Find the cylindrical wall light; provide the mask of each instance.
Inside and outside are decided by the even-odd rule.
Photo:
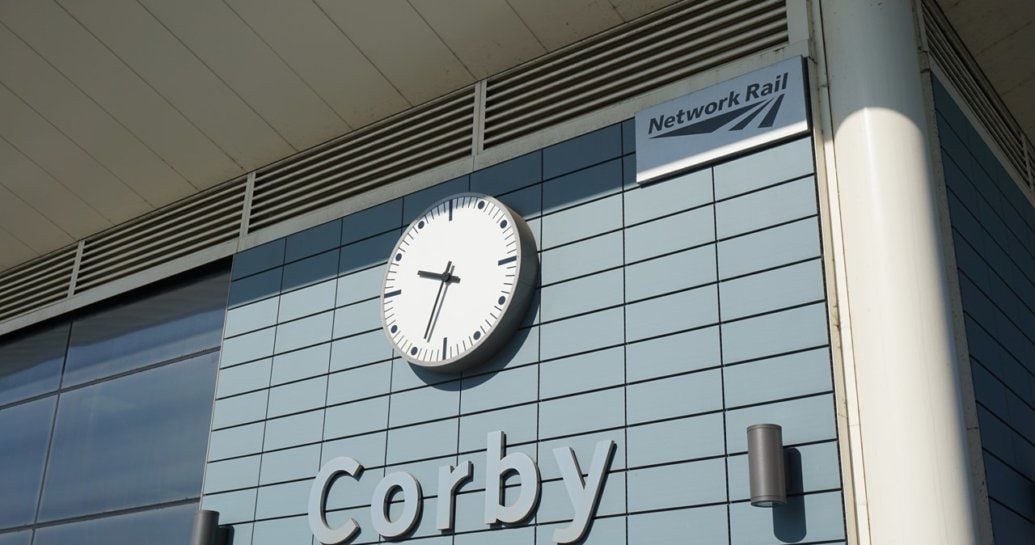
[[[748,458],[750,483],[750,501],[753,506],[770,507],[786,504],[786,489],[785,460],[782,442],[782,427],[775,424],[757,424],[747,427]]]
[[[193,545],[217,545],[219,540],[219,512],[210,510],[200,510],[195,514],[190,544]]]

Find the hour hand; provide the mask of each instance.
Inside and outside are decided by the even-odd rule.
[[[434,279],[444,282],[458,283],[460,280],[460,278],[447,272],[448,273],[438,273],[421,270],[417,271],[418,277]]]

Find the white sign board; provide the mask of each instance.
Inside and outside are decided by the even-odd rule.
[[[729,155],[742,152],[778,140],[805,133],[809,130],[803,59],[799,56],[706,88],[640,112],[636,116],[636,144],[637,182],[644,183]]]

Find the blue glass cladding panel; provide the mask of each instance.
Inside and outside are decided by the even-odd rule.
[[[347,244],[391,230],[400,228],[402,224],[402,199],[397,199],[380,205],[369,208],[342,218],[342,229],[341,240],[342,244]]]
[[[32,530],[27,530],[25,531],[15,532],[3,534],[0,534],[0,545],[29,545],[32,537]]]
[[[193,517],[197,509],[196,503],[179,506],[50,527],[36,530],[35,545],[67,545],[73,543],[77,545],[138,545],[144,543],[151,545],[182,545],[189,542]]]
[[[200,488],[214,385],[217,355],[209,354],[62,394],[57,417],[40,515],[41,520],[50,520],[197,496]]]
[[[0,344],[0,406],[5,404],[50,392],[58,389],[68,338],[69,325],[65,323]]]
[[[290,262],[336,248],[341,244],[341,220],[335,220],[297,233],[286,238],[285,261]]]
[[[33,523],[40,489],[56,398],[54,396],[0,410],[0,498],[0,528],[8,528]]]
[[[494,195],[506,193],[539,182],[541,178],[541,153],[537,151],[529,154],[512,159],[476,172],[471,175],[471,191]]]
[[[98,311],[73,323],[63,382],[63,386],[73,385],[171,359],[218,347],[224,318],[228,279],[226,273],[220,272],[172,286],[152,296],[120,304],[114,307]]]
[[[543,150],[543,179],[548,179],[620,156],[622,152],[622,143],[621,126],[616,124],[552,146]]]
[[[282,265],[284,260],[285,239],[280,239],[240,252],[234,256],[232,279],[235,280]]]
[[[258,301],[279,293],[282,281],[283,268],[277,268],[231,282],[228,304],[231,308],[248,303]]]

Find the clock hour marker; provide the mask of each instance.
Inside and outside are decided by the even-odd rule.
[[[419,349],[415,346],[411,348],[410,352],[411,356],[416,356],[418,350]]]
[[[394,334],[395,333],[398,331],[398,326],[393,324],[390,328],[390,332]]]
[[[422,229],[425,225],[425,223],[422,219],[417,225],[418,229]]]
[[[448,216],[448,220],[452,222],[453,216],[453,201],[451,200],[449,201]]]
[[[481,335],[481,332],[479,331],[475,331],[473,335],[474,340],[476,340],[480,339]]]
[[[483,210],[485,206],[485,202],[483,201],[479,201],[477,205],[477,208],[481,210],[482,208]]]
[[[398,289],[388,292],[387,291],[384,295],[385,298],[393,297],[402,293],[402,289]]]
[[[500,222],[500,228],[504,228],[505,229],[508,225],[508,221],[505,219]]]
[[[511,263],[515,261],[516,261],[517,257],[516,255],[512,255],[512,256],[502,259],[498,261],[498,265],[502,266],[503,265]]]
[[[442,344],[442,357],[444,358],[448,357],[446,356],[447,350],[447,337],[443,337]]]
[[[402,253],[397,253],[395,256],[395,261],[401,261],[402,257]]]
[[[505,303],[506,299],[504,296],[500,296],[498,299],[498,305],[502,305]]]

